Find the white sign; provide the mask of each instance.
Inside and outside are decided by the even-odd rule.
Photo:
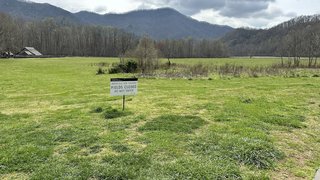
[[[132,95],[136,95],[138,92],[138,79],[136,78],[112,78],[110,84],[110,92],[111,96],[117,96]]]

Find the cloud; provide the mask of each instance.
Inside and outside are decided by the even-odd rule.
[[[96,6],[93,11],[100,14],[104,14],[108,12],[108,8],[105,6]]]
[[[221,15],[229,17],[249,17],[253,14],[259,12],[264,11],[267,9],[268,9],[270,2],[274,2],[274,0],[255,0],[257,1],[251,0],[240,0],[242,1],[236,0],[227,0],[226,3],[226,4],[223,8],[219,10]]]
[[[214,24],[226,25],[231,26],[237,28],[241,27],[260,28],[269,28],[274,26],[293,17],[297,16],[297,14],[295,13],[285,13],[279,8],[275,5],[274,4],[270,4],[267,9],[266,9],[262,11],[253,12],[249,15],[235,16],[229,16],[223,15],[218,9],[218,11],[214,9],[202,10],[198,13],[192,16],[192,17],[201,21],[205,21]]]
[[[183,13],[187,15],[194,15],[204,10],[213,9],[220,12],[221,15],[229,17],[246,17],[253,13],[265,10],[271,2],[273,2],[276,0],[140,0],[144,8],[145,7],[171,7],[175,8]]]

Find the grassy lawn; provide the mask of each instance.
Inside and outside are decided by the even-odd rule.
[[[122,98],[109,96],[109,82],[111,77],[123,77],[131,75],[95,75],[97,68],[96,64],[103,62],[108,63],[117,62],[118,58],[63,58],[59,59],[34,59],[0,60],[0,179],[181,179],[312,179],[320,165],[320,77],[285,78],[281,77],[240,78],[195,79],[191,80],[181,79],[139,79],[139,95],[127,97],[127,111],[121,112]],[[232,61],[245,65],[266,64],[279,60],[275,59],[259,59],[255,61],[248,59],[185,59],[177,59],[172,62],[190,63],[201,62],[221,64]]]

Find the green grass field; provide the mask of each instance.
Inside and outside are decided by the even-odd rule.
[[[240,78],[194,79],[139,79],[139,95],[127,97],[127,110],[121,113],[122,98],[109,96],[109,82],[111,77],[128,77],[132,75],[95,75],[98,68],[95,64],[103,62],[109,63],[118,62],[118,58],[63,58],[59,59],[32,59],[0,60],[0,179],[312,179],[320,165],[320,78],[314,77],[287,78],[281,77]],[[199,59],[178,59],[172,61],[182,63],[193,63],[204,60],[207,64],[235,62],[246,65],[259,64],[271,64],[278,59],[258,59],[254,62],[249,59]]]

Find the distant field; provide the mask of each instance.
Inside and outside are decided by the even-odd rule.
[[[183,64],[190,64],[188,65],[203,63],[201,64],[216,65],[223,65],[227,63],[232,64],[247,66],[255,66],[266,65],[270,65],[281,62],[281,59],[279,58],[247,58],[243,57],[245,58],[188,58],[184,59],[182,58],[172,59],[171,61],[172,63]],[[166,62],[168,60],[163,59],[162,62]]]
[[[121,97],[109,97],[109,82],[111,77],[127,77],[131,75],[95,75],[99,63],[108,63],[117,62],[119,58],[62,58],[60,59],[36,59],[0,60],[0,179],[269,179],[312,179],[320,165],[320,78],[316,77],[285,78],[279,77],[201,79],[139,79],[139,92],[137,96],[127,97],[127,112],[121,112]],[[199,62],[210,64],[221,64],[233,62],[245,65],[259,64],[264,65],[279,61],[279,59],[175,59],[171,61],[177,63],[195,64]]]

